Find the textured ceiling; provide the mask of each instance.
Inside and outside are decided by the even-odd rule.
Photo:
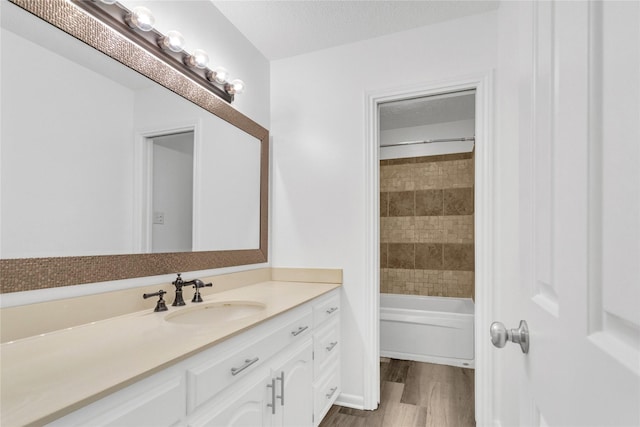
[[[328,1],[324,0],[280,1],[269,0],[257,1],[228,1],[211,0],[214,4],[269,60],[279,59],[406,30],[435,23],[481,13],[496,9],[500,2],[479,0],[469,1],[448,0],[390,1]]]
[[[380,130],[386,130],[427,125],[462,120],[474,119],[475,115],[475,96],[472,91],[458,94],[449,94],[405,100],[387,103],[380,106]]]

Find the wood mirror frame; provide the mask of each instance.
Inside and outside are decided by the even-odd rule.
[[[260,232],[258,249],[171,253],[8,259],[0,259],[0,293],[6,293],[158,275],[261,263],[268,260],[268,194],[269,132],[264,128],[215,95],[210,88],[203,86],[133,42],[123,34],[66,0],[8,0],[11,2],[145,76],[258,139],[261,145],[260,172]]]

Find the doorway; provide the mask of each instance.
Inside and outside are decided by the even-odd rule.
[[[197,244],[198,222],[198,199],[194,196],[198,193],[200,168],[198,159],[201,148],[198,123],[168,126],[159,126],[146,130],[136,132],[136,140],[134,160],[134,202],[135,208],[133,241],[137,253],[163,253],[192,251]]]
[[[194,131],[158,136],[150,138],[152,158],[151,203],[152,222],[151,241],[151,253],[180,252],[187,252],[192,250],[193,246],[192,236],[193,222],[193,186],[194,150]]]
[[[491,72],[408,88],[373,92],[366,95],[366,132],[365,145],[366,167],[366,237],[367,241],[366,266],[366,279],[376,290],[365,295],[365,308],[369,327],[364,333],[366,350],[364,368],[364,409],[376,409],[380,400],[380,378],[379,367],[380,345],[380,227],[379,186],[380,139],[378,111],[380,105],[394,101],[465,91],[474,90],[476,117],[475,127],[474,210],[475,250],[474,254],[475,274],[475,311],[476,319],[474,327],[475,347],[474,351],[476,367],[475,395],[476,419],[479,424],[488,424],[493,418],[493,397],[491,391],[493,387],[493,354],[489,351],[490,341],[485,337],[493,310],[492,278],[493,242],[492,235],[493,221],[491,185],[493,158],[491,139],[492,76]]]

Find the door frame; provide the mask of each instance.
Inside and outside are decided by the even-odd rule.
[[[193,132],[194,156],[193,179],[193,185],[192,243],[193,247],[198,247],[200,233],[198,231],[200,217],[199,212],[200,177],[201,169],[200,163],[202,146],[201,137],[201,126],[200,119],[192,122],[186,122],[168,125],[159,125],[135,131],[134,160],[134,192],[133,247],[135,253],[151,253],[152,243],[152,219],[151,215],[152,207],[153,157],[153,138],[178,133]]]
[[[380,326],[379,310],[380,276],[379,163],[379,136],[378,107],[381,103],[411,98],[472,89],[476,91],[475,160],[474,224],[475,228],[475,321],[474,325],[475,347],[475,417],[479,425],[494,425],[494,354],[491,350],[488,329],[494,310],[494,204],[493,189],[495,142],[493,138],[493,70],[489,71],[416,85],[367,93],[365,101],[365,227],[365,283],[372,285],[364,296],[365,319],[363,335],[365,347],[363,365],[364,390],[363,399],[364,409],[375,410],[380,400],[379,356],[380,350],[379,334]]]

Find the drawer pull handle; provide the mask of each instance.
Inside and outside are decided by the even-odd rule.
[[[335,341],[331,343],[330,344],[330,345],[326,347],[326,350],[330,352],[330,351],[334,350],[333,349],[338,343],[339,342]]]
[[[276,397],[275,384],[276,380],[275,378],[271,380],[271,384],[267,384],[267,388],[271,388],[271,393],[272,403],[268,403],[267,406],[268,407],[272,408],[272,414],[275,415],[276,411],[276,407],[275,403]]]
[[[326,310],[327,315],[328,314],[331,314],[339,309],[337,308],[339,307],[332,307]]]
[[[281,376],[276,377],[276,380],[281,382],[280,395],[275,397],[281,399],[281,406],[284,406],[284,394],[285,388],[284,390],[285,385],[284,376],[285,375],[284,371],[281,371]]]
[[[291,333],[293,336],[297,336],[298,335],[304,331],[308,329],[308,326],[303,326],[305,327],[300,326],[296,331],[292,331]]]
[[[238,374],[244,370],[258,361],[259,360],[258,356],[253,359],[246,359],[244,365],[238,368],[231,368],[231,374],[234,376]]]
[[[338,387],[334,387],[330,389],[330,393],[327,393],[326,395],[327,399],[329,399],[334,395],[337,390]]]

